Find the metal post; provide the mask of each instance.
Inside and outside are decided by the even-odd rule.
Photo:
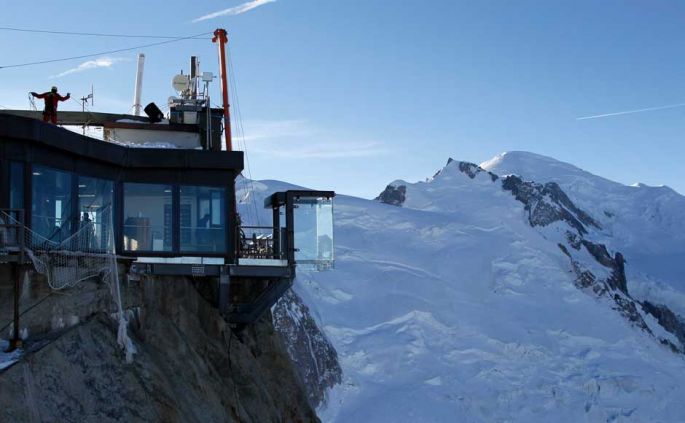
[[[296,206],[294,203],[294,197],[292,192],[286,192],[286,229],[287,255],[288,265],[295,269],[296,262],[295,257],[296,248],[295,247],[294,209]]]
[[[12,265],[12,275],[14,278],[13,319],[13,334],[10,343],[10,350],[22,347],[22,341],[20,335],[20,302],[23,274],[22,269],[24,262],[25,236],[23,210],[16,210],[16,214],[17,224],[13,225],[16,232],[15,236],[19,247],[19,252],[17,262]]]
[[[191,99],[197,99],[197,69],[198,65],[197,56],[191,56],[190,66],[190,70],[191,88],[190,86],[191,94]]]
[[[209,81],[205,81],[205,92],[206,114],[206,149],[211,150],[213,149],[212,142],[212,136],[211,129],[212,131],[211,122],[212,116],[210,95],[209,94]]]
[[[19,305],[21,284],[20,277],[20,270],[19,272],[20,264],[18,263],[12,263],[12,275],[15,281],[14,288],[14,302],[13,331],[12,338],[10,342],[10,350],[13,350],[22,346],[22,341],[20,337],[20,320]]]
[[[82,113],[85,113],[85,103],[87,100],[86,96],[81,98],[82,106]],[[85,137],[85,130],[86,126],[85,122],[82,126],[82,133]]]
[[[231,124],[230,119],[228,87],[227,78],[225,45],[228,41],[226,29],[217,29],[214,33],[214,37],[212,38],[212,42],[218,42],[220,65],[220,76],[222,87],[224,114],[226,133],[226,143],[227,151],[233,151],[232,142]]]
[[[138,54],[137,70],[135,83],[134,98],[134,116],[140,116],[141,108],[142,82],[144,67],[145,56],[142,52]]]
[[[281,233],[280,224],[280,207],[273,205],[273,215],[272,219],[273,231],[272,235],[273,243],[273,254],[275,259],[282,259]]]

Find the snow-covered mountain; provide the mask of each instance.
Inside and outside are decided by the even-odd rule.
[[[685,197],[666,186],[653,187],[637,183],[629,187],[592,174],[569,164],[528,152],[507,152],[483,163],[480,167],[500,175],[514,174],[541,183],[556,182],[571,199],[582,209],[590,213],[602,227],[594,236],[611,249],[620,251],[626,256],[629,287],[632,293],[643,299],[667,304],[685,316]]]
[[[627,187],[592,175],[573,166],[529,153],[507,153],[479,166],[452,160],[429,181],[416,183],[394,181],[373,201],[338,195],[335,206],[336,270],[322,273],[299,271],[294,290],[335,349],[342,368],[342,382],[334,387],[318,410],[323,421],[454,421],[477,422],[508,421],[685,421],[685,332],[683,282],[679,268],[684,261],[685,198],[667,188]],[[246,185],[244,198],[259,200],[285,184],[266,181]],[[328,375],[319,365],[331,361],[315,358],[317,372]],[[656,259],[668,267],[652,271]],[[308,351],[314,357],[326,346]]]

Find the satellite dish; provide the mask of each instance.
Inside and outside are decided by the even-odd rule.
[[[190,83],[187,76],[185,75],[180,74],[175,76],[174,77],[172,81],[172,86],[176,91],[180,93],[187,90],[189,88],[190,84]]]

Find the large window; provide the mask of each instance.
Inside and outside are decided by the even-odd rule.
[[[9,206],[13,209],[24,209],[24,167],[22,163],[18,162],[10,162],[10,201]]]
[[[84,246],[95,249],[111,249],[113,246],[113,220],[112,216],[113,192],[113,182],[111,181],[89,177],[79,176],[78,181],[78,204],[80,228],[85,228],[89,233]]]
[[[168,185],[129,183],[124,183],[124,250],[129,251],[172,251],[172,187]]]
[[[182,252],[210,252],[223,253],[226,249],[225,234],[225,188],[190,186],[181,186],[180,191],[180,248]]]
[[[72,174],[41,166],[34,166],[32,176],[32,229],[44,238],[56,242],[60,242],[71,235],[71,213],[72,199],[71,188]]]

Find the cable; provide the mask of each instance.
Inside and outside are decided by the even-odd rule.
[[[35,303],[27,308],[20,312],[19,317],[22,317],[33,309],[41,304],[50,297],[59,291],[52,290],[51,291]],[[1,333],[8,328],[13,324],[14,320],[12,320],[0,329],[0,333]],[[101,288],[95,288],[85,292],[86,294],[98,291]]]
[[[235,110],[236,130],[238,137],[242,142],[245,159],[247,167],[249,183],[245,181],[245,187],[251,189],[249,193],[254,211],[255,219],[257,226],[261,226],[258,207],[256,203],[254,183],[252,177],[250,163],[247,150],[247,145],[244,139],[244,129],[242,123],[242,118],[239,100],[236,78],[235,76],[236,72],[232,60],[230,48],[227,48],[229,67],[230,71],[229,76],[231,80],[233,88],[232,93],[233,93]]]
[[[22,67],[50,63],[86,58],[115,53],[124,52],[143,48],[152,47],[189,39],[200,39],[196,38],[209,33],[204,32],[202,33],[185,37],[175,38],[170,40],[127,48],[104,51],[96,53],[82,55],[63,58],[32,62],[0,66],[0,69]]]
[[[33,96],[29,91],[28,96],[28,98],[30,106],[30,107],[33,111],[37,111],[37,107],[34,100]]]
[[[90,112],[92,111],[88,108],[87,103],[82,102],[73,98],[74,97],[70,97],[70,100],[74,101],[77,104],[85,110],[83,111]]]
[[[44,302],[44,301],[55,293],[55,291],[50,291],[50,292],[38,301],[26,309],[24,311],[20,312],[19,317],[23,316],[37,306]],[[14,320],[12,320],[0,329],[0,333],[1,333],[6,329],[10,327],[14,322]]]
[[[121,34],[99,33],[77,32],[45,30],[9,27],[0,27],[0,30],[20,32],[66,35],[88,36],[101,37],[130,38],[140,38],[163,39],[176,39],[180,36],[168,36],[146,35]]]

